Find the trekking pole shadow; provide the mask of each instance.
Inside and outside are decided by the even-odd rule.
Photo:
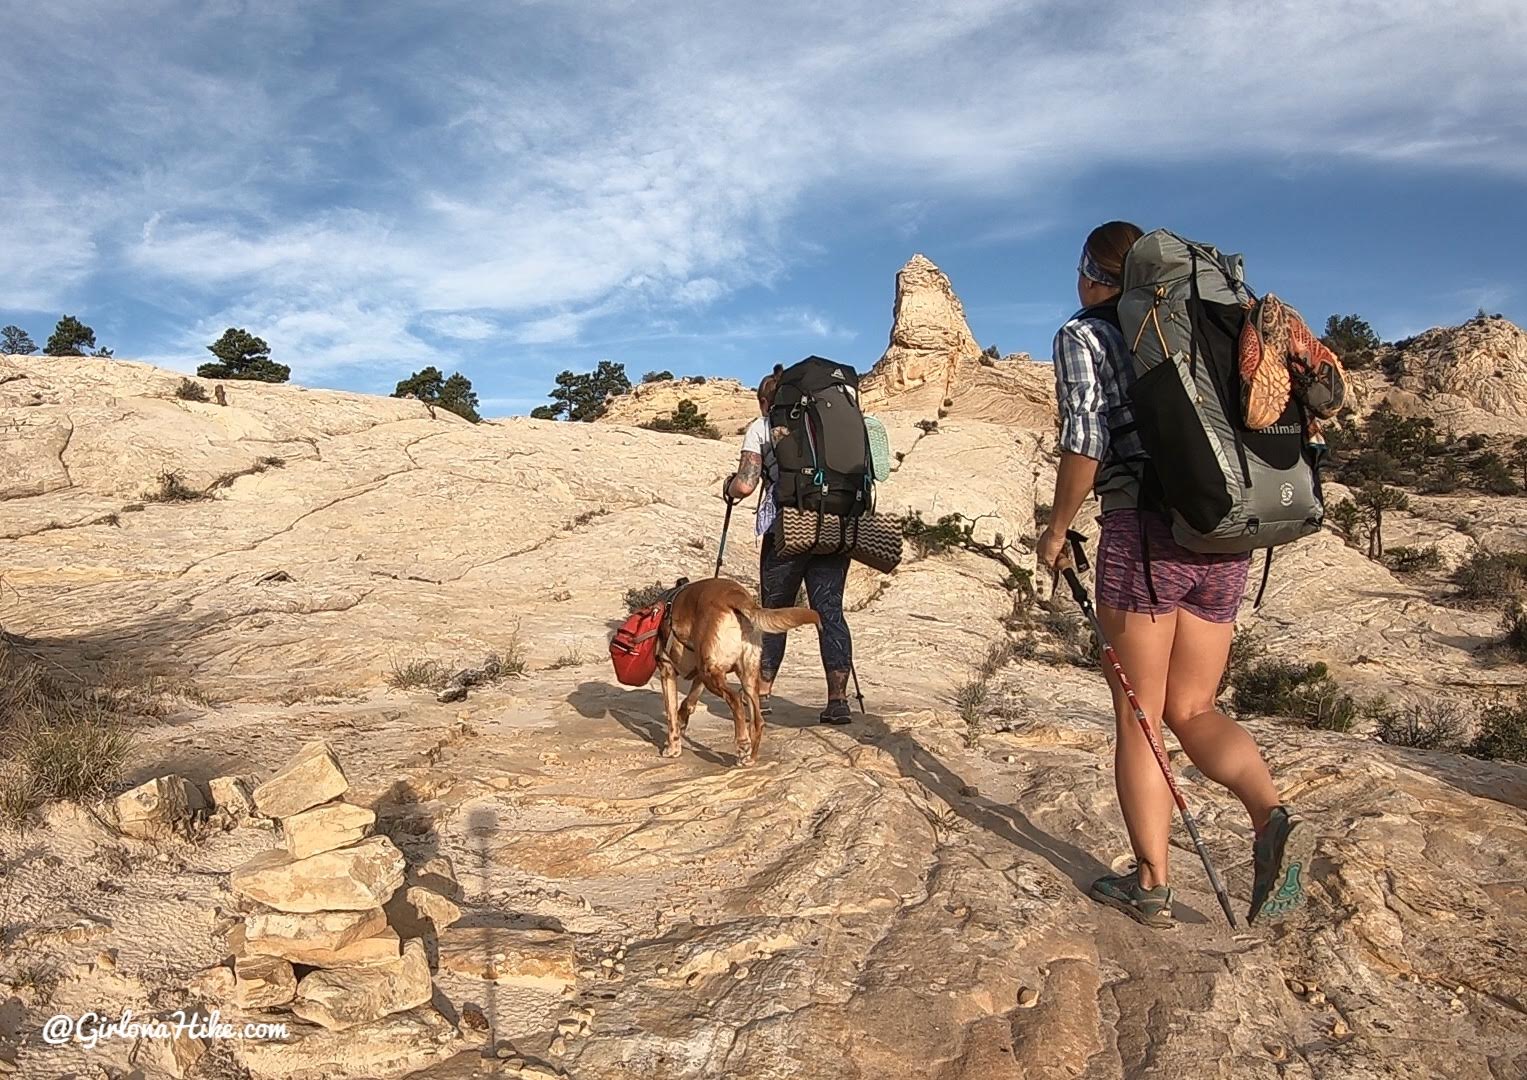
[[[1048,863],[1086,895],[1095,879],[1110,872],[1110,868],[1089,853],[1063,841],[1040,828],[1016,807],[1003,804],[981,795],[964,795],[970,785],[934,754],[921,746],[911,734],[893,731],[879,716],[868,713],[851,725],[834,730],[851,735],[858,743],[889,752],[903,777],[914,780],[942,800],[956,815]],[[776,725],[813,730],[818,728],[814,715],[776,696]],[[797,713],[802,716],[780,716],[781,712]]]
[[[471,873],[477,884],[477,896],[487,896],[490,890],[492,857],[490,840],[498,831],[497,812],[490,808],[482,807],[470,811],[468,818],[467,832],[472,860]],[[492,1056],[496,1050],[499,1034],[497,1030],[497,984],[489,979],[484,990],[485,1004],[484,1013],[489,1023],[489,1041],[483,1056]]]

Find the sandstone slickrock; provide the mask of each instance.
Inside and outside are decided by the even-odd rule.
[[[897,274],[893,325],[887,350],[861,382],[862,405],[877,415],[891,410],[918,414],[919,419],[929,421],[946,416],[1022,426],[1044,432],[1053,431],[1055,414],[1053,369],[1047,364],[1036,364],[1020,353],[994,363],[984,356],[966,321],[964,309],[948,277],[926,257],[916,254]],[[892,450],[904,454],[916,443],[916,436],[893,432]]]
[[[341,801],[337,801],[317,806],[284,819],[281,825],[287,849],[293,858],[300,859],[355,843],[365,838],[375,824],[376,817],[373,811]]]
[[[106,662],[168,666],[223,703],[143,724],[144,758],[268,776],[299,744],[322,734],[410,850],[450,853],[479,918],[495,912],[607,947],[581,954],[599,1037],[571,1041],[565,1064],[579,1080],[867,1076],[931,1080],[1150,1075],[1375,1080],[1527,1076],[1520,887],[1527,874],[1527,775],[1521,767],[1249,718],[1283,793],[1319,824],[1311,913],[1276,930],[1231,937],[1191,853],[1174,867],[1182,925],[1169,941],[1086,899],[1087,883],[1129,850],[1112,785],[1110,696],[1095,672],[1018,656],[991,677],[991,703],[1018,702],[1026,718],[1005,734],[974,733],[950,704],[1014,615],[1003,568],[967,552],[909,559],[895,575],[853,576],[850,617],[871,712],[846,730],[819,731],[803,704],[821,692],[808,641],[791,646],[758,770],[729,769],[730,718],[707,697],[692,716],[684,758],[660,764],[649,736],[663,722],[656,693],[618,689],[590,666],[557,668],[564,652],[597,653],[628,588],[711,570],[721,514],[714,486],[736,465],[736,445],[657,435],[620,425],[431,419],[418,403],[280,386],[232,386],[226,408],[174,400],[179,374],[90,358],[0,360],[0,420],[31,424],[14,440],[0,423],[0,490],[18,476],[43,492],[5,500],[0,556],[6,579],[5,636],[70,671]],[[13,993],[1,1022],[32,1031],[67,1002],[187,1000],[171,973],[197,971],[221,956],[205,927],[217,867],[238,866],[262,837],[251,829],[210,835],[184,860],[117,860],[90,816],[61,804],[24,835],[0,829],[0,902],[12,924],[50,929],[10,938],[5,968],[67,952],[58,1005]],[[1276,658],[1325,661],[1353,694],[1493,696],[1523,679],[1519,665],[1485,662],[1478,647],[1498,635],[1494,613],[1445,604],[1442,576],[1401,577],[1323,534],[1280,552],[1264,609],[1242,615]],[[1053,476],[1053,416],[1006,386],[1007,360],[958,379],[949,414],[931,434],[914,427],[944,405],[931,384],[877,404],[905,458],[881,494],[887,508],[998,514],[1007,537],[1028,536]],[[293,1039],[218,1046],[200,1071],[301,1080],[470,1075],[480,1057],[428,1005],[338,1032],[290,1017]],[[512,611],[533,676],[473,696],[472,738],[458,737],[434,702],[391,692],[383,681],[393,661],[436,656],[454,667],[506,646]],[[1527,500],[1428,495],[1394,519],[1395,543],[1457,543],[1460,557],[1524,543]],[[539,1052],[570,1009],[565,975],[525,990],[444,969],[442,989],[481,1004],[488,1031]],[[1248,826],[1235,799],[1186,766],[1178,775],[1238,904],[1249,894]],[[169,466],[201,488],[273,454],[287,463],[235,479],[205,501],[124,509]],[[78,1047],[19,1046],[19,1076],[90,1076],[98,1063]],[[757,565],[744,505],[733,522],[723,570],[751,584]],[[71,945],[61,929],[84,914],[108,924],[101,939]],[[123,950],[118,972],[80,962],[107,944]],[[1317,1008],[1285,988],[1290,976],[1329,999]],[[1527,429],[1470,405],[1464,417],[1491,416],[1513,440]],[[309,688],[325,702],[284,703]]]
[[[948,396],[950,378],[964,360],[975,361],[982,352],[967,323],[964,309],[947,276],[932,261],[917,253],[897,273],[893,321],[888,348],[874,368],[873,382],[888,395],[900,394],[932,383],[943,396]]]
[[[298,914],[279,911],[259,912],[249,915],[243,926],[245,948],[248,953],[283,956],[291,949],[338,950],[363,939],[375,936],[387,928],[386,917],[380,908],[351,911],[321,911],[310,914]]]
[[[407,886],[403,893],[408,903],[412,905],[418,918],[429,921],[438,931],[450,926],[462,917],[462,910],[456,903],[428,889],[418,886]]]
[[[416,867],[410,866],[407,871],[407,881],[409,885],[421,886],[453,901],[462,897],[462,888],[458,880],[454,866],[448,856],[438,855],[426,860]]]
[[[246,952],[277,955],[296,965],[329,968],[368,966],[395,961],[401,954],[400,936],[390,927],[385,927],[374,934],[335,948],[322,947],[298,942],[283,945],[279,948],[271,941],[257,941],[246,944]]]
[[[246,780],[236,776],[224,776],[211,779],[208,784],[213,806],[235,818],[245,817],[255,809],[252,793]]]
[[[234,1001],[240,1008],[261,1009],[284,1005],[292,1001],[296,993],[298,984],[291,964],[281,958],[265,956],[243,956],[235,959],[234,967],[235,983],[233,995]]]
[[[142,839],[164,838],[187,830],[193,813],[205,808],[205,800],[193,783],[181,777],[172,775],[155,778],[119,796],[115,802],[118,827],[127,835]]]
[[[599,422],[608,424],[639,425],[672,415],[682,401],[689,400],[728,439],[733,438],[737,430],[758,415],[754,389],[733,379],[707,378],[701,384],[684,378],[636,384],[628,393],[615,397]]]
[[[573,985],[577,978],[572,945],[565,936],[552,931],[453,926],[439,935],[439,964],[442,969],[494,982],[557,990]]]
[[[333,1030],[347,1029],[425,1004],[432,998],[433,986],[423,944],[416,939],[404,944],[402,955],[390,962],[358,967],[313,971],[301,979],[292,1009],[297,1016]]]
[[[236,980],[233,968],[225,964],[219,964],[208,967],[197,973],[188,981],[187,988],[192,994],[213,1002],[220,1002],[231,998],[235,990]]]
[[[1404,343],[1390,361],[1400,368],[1399,386],[1423,396],[1433,408],[1447,407],[1446,398],[1454,399],[1490,414],[1520,424],[1527,420],[1527,333],[1504,318],[1478,317],[1456,328],[1434,328]]]
[[[292,1022],[290,1040],[255,1040],[239,1045],[239,1062],[257,1080],[311,1080],[315,1078],[391,1078],[411,1075],[455,1056],[463,1044],[451,1022],[428,1004],[362,1025],[337,1030],[299,1021]]]
[[[285,818],[339,797],[348,789],[348,783],[337,759],[326,743],[316,742],[306,746],[276,774],[254,789],[253,795],[256,806],[261,813],[274,818]]]
[[[270,851],[254,857],[230,874],[230,886],[236,894],[287,913],[312,913],[324,911],[366,911],[383,905],[403,882],[405,862],[401,853],[387,837],[371,837],[353,846],[295,860],[285,851]]]

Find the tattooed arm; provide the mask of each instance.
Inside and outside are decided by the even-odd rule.
[[[744,450],[741,454],[737,470],[729,480],[725,488],[726,494],[736,501],[747,497],[756,489],[761,477],[763,464],[762,457],[759,453]]]

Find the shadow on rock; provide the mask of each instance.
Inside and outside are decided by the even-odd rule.
[[[667,744],[667,724],[661,692],[648,689],[626,691],[606,683],[584,682],[566,697],[566,701],[582,716],[589,719],[613,718],[626,730],[657,750]],[[719,753],[695,741],[687,730],[684,737],[685,745],[702,760],[714,765],[729,766],[735,764],[735,755]],[[697,712],[707,702],[703,699],[697,706]],[[730,725],[730,714],[725,718]]]

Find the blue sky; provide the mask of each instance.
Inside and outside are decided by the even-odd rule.
[[[1315,324],[1334,312],[1362,312],[1385,339],[1464,319],[1481,306],[1527,323],[1527,6],[1516,0],[1231,3],[897,2],[777,0],[767,5],[580,0],[339,4],[149,0],[133,4],[0,1],[6,87],[0,106],[7,161],[0,171],[0,323],[19,323],[41,344],[60,313],[80,315],[116,353],[190,371],[227,325],[263,335],[300,383],[381,392],[426,363],[468,374],[490,415],[523,412],[542,401],[557,371],[615,359],[635,377],[650,369],[754,378],[771,364],[817,352],[867,368],[886,346],[896,268],[920,250],[949,272],[980,342],[1044,357],[1056,324],[1073,308],[1076,249],[1089,227],[1115,216],[1176,230],[1245,254],[1252,284],[1287,297]]]

